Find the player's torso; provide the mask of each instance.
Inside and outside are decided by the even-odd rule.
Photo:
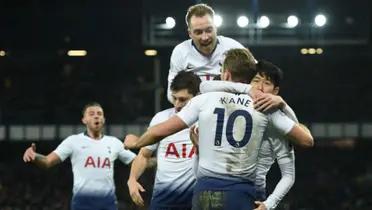
[[[191,207],[191,199],[193,187],[196,179],[193,172],[194,160],[196,156],[195,149],[189,137],[189,129],[185,129],[177,133],[167,137],[160,142],[157,149],[157,169],[153,192],[152,205],[168,206],[171,205]]]
[[[196,150],[194,146],[189,138],[189,129],[185,129],[164,139],[160,142],[157,151],[157,165],[156,184],[165,183],[179,182],[183,182],[187,180],[194,179],[194,175],[192,171],[194,163],[194,159],[196,155]]]
[[[230,178],[239,177],[245,179],[253,180],[259,148],[262,140],[262,136],[268,122],[267,117],[253,109],[252,99],[246,95],[240,95],[220,92],[208,93],[207,99],[207,103],[203,105],[199,114],[199,169],[198,176],[209,176],[226,179]]]
[[[71,157],[71,161],[73,169],[74,177],[74,191],[93,191],[102,189],[103,191],[109,188],[113,188],[113,172],[114,162],[118,155],[117,145],[108,137],[104,137],[99,140],[93,140],[84,136],[76,140]]]
[[[237,46],[233,44],[232,45],[231,40],[227,40],[223,37],[219,37],[217,46],[213,52],[210,56],[205,56],[200,53],[190,41],[184,46],[185,52],[184,59],[182,60],[183,64],[181,66],[188,71],[192,71],[196,74],[199,75],[202,80],[213,80],[214,77],[221,74],[220,73],[224,57],[224,53],[228,50]]]

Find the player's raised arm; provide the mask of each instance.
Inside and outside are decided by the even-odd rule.
[[[24,162],[28,163],[32,163],[38,166],[38,167],[47,169],[61,162],[60,157],[59,159],[58,155],[53,152],[52,152],[46,156],[42,155],[43,154],[36,153],[36,147],[35,143],[32,143],[30,147],[25,150],[23,157]]]

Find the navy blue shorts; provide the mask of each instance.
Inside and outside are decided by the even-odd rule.
[[[254,198],[251,194],[247,192],[235,191],[201,191],[199,192],[195,192],[193,198],[193,205],[192,209],[195,210],[252,210],[254,207]]]
[[[256,193],[254,185],[252,182],[244,180],[239,181],[219,179],[220,178],[206,177],[202,177],[204,178],[198,179],[195,187],[192,202],[192,209],[195,210],[250,210],[254,209],[254,204]]]
[[[85,195],[74,195],[71,202],[71,210],[117,210],[117,204],[116,197],[115,195],[105,196]]]

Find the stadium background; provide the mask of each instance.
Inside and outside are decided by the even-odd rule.
[[[32,142],[36,142],[40,153],[46,154],[54,149],[65,136],[82,130],[80,123],[82,105],[92,100],[100,102],[104,107],[107,120],[106,132],[121,138],[128,132],[141,133],[157,110],[170,107],[164,93],[171,51],[177,43],[187,38],[186,27],[183,20],[187,6],[201,1],[186,0],[177,2],[166,0],[152,1],[148,0],[136,1],[121,0],[99,1],[74,1],[70,0],[54,2],[42,0],[0,0],[0,35],[0,210],[21,209],[68,209],[72,185],[72,175],[69,161],[47,171],[23,163],[21,159],[24,149]],[[299,119],[308,125],[315,137],[315,148],[307,151],[296,150],[296,183],[277,209],[289,210],[298,209],[306,210],[341,209],[365,210],[372,209],[372,168],[370,163],[372,144],[372,96],[371,75],[372,65],[371,4],[368,0],[350,1],[322,0],[292,0],[274,1],[243,0],[225,1],[204,1],[215,8],[216,12],[232,17],[244,12],[258,15],[266,13],[276,18],[267,29],[238,29],[230,19],[223,20],[227,24],[219,29],[219,34],[235,38],[251,49],[256,58],[269,60],[281,67],[285,74],[281,94],[294,109]],[[131,202],[126,187],[128,169],[119,162],[116,166],[115,178],[120,209],[136,209]],[[275,21],[292,12],[296,13],[301,21],[299,26],[291,31],[281,28]],[[322,28],[315,28],[310,23],[314,14],[323,10],[330,21]],[[176,16],[176,27],[172,30],[163,30],[158,27],[167,16]],[[153,171],[142,178],[147,190],[146,197],[148,202],[151,195],[151,184],[153,180]],[[276,165],[269,176],[269,190],[274,187],[281,174]],[[70,57],[67,52],[73,49],[84,49],[88,54],[83,57]],[[322,54],[304,54],[303,49],[322,49]],[[147,49],[157,49],[157,56],[149,57],[143,53]]]

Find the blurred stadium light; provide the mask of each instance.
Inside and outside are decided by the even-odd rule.
[[[253,46],[274,46],[297,45],[362,45],[367,44],[370,37],[370,25],[369,10],[366,1],[356,4],[352,2],[343,2],[342,7],[338,1],[317,2],[316,6],[312,5],[304,1],[284,0],[285,3],[279,5],[261,1],[247,1],[238,0],[227,2],[220,0],[215,1],[202,1],[212,6],[218,14],[215,17],[215,22],[219,27],[218,32],[219,34],[233,38],[246,45]],[[156,7],[155,3],[149,3],[149,1],[145,1],[145,11],[143,20],[143,45],[151,47],[160,46],[173,46],[188,38],[185,21],[184,19],[188,5],[177,7],[172,10],[172,15],[178,24],[171,30],[167,30],[155,27],[153,27],[166,17],[167,17],[169,8]],[[316,15],[318,11],[325,11],[324,13]],[[242,15],[237,19],[236,14]],[[333,8],[337,6],[337,11]]]
[[[218,15],[219,14],[215,14],[214,21],[214,22],[216,26],[217,27],[221,27],[223,23],[223,19],[222,16]]]
[[[319,27],[323,27],[327,22],[327,20],[326,16],[322,14],[319,14],[315,16],[314,21],[315,25]]]
[[[247,27],[249,23],[249,21],[248,17],[243,15],[244,16],[239,16],[237,19],[237,25],[242,28]]]

